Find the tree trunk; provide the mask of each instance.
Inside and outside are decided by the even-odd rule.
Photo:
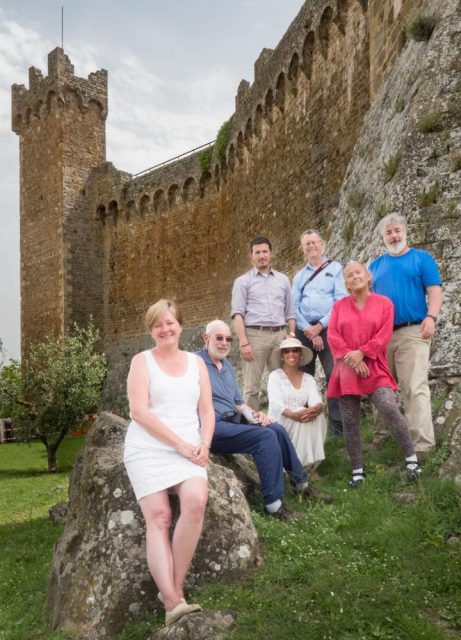
[[[48,473],[56,473],[58,470],[57,459],[56,455],[58,446],[57,447],[55,443],[51,445],[47,443],[46,446],[48,465]]]

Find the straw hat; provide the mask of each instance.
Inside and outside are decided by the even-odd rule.
[[[281,364],[283,364],[282,350],[290,348],[300,348],[302,352],[301,357],[300,365],[306,365],[311,361],[313,357],[313,353],[311,349],[302,345],[302,343],[297,339],[291,337],[283,340],[277,350],[280,351]]]

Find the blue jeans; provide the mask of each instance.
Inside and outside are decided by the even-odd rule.
[[[220,418],[216,423],[211,446],[211,451],[220,454],[230,454],[243,453],[252,455],[259,475],[264,504],[270,504],[283,497],[284,493],[284,469],[289,473],[291,484],[297,484],[306,480],[307,475],[298,457],[291,441],[285,429],[279,423],[273,423],[265,427],[228,421]]]

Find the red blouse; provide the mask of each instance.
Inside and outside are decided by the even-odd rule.
[[[328,342],[335,361],[333,370],[328,386],[327,393],[328,397],[340,397],[344,395],[368,395],[378,388],[383,386],[397,389],[397,385],[388,367],[386,355],[386,349],[392,335],[394,311],[392,302],[387,297],[372,293],[367,296],[364,309],[358,309],[351,295],[334,303],[328,327]],[[364,360],[369,370],[369,375],[365,378],[360,377],[342,358],[351,350],[361,350],[365,355]]]

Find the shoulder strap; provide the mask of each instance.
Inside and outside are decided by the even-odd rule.
[[[329,264],[333,262],[333,260],[332,259],[328,259],[323,262],[313,274],[306,280],[302,286],[300,291],[302,295],[304,289],[306,285],[313,281]]]

